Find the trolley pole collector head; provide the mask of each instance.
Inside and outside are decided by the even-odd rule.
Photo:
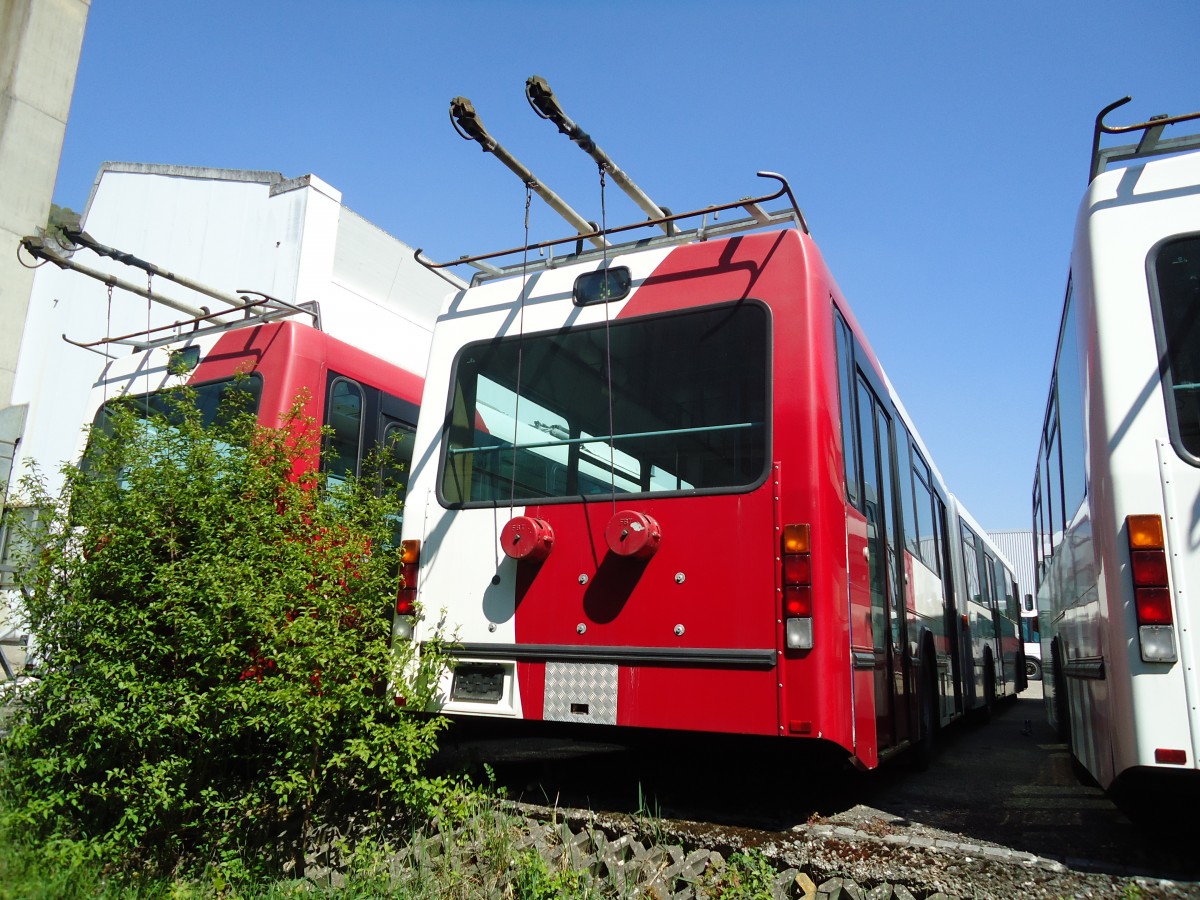
[[[450,104],[450,117],[456,131],[466,140],[473,140],[479,143],[484,152],[490,153],[497,158],[571,225],[581,235],[599,248],[607,245],[597,226],[583,218],[554,192],[543,184],[487,131],[469,99],[460,96],[453,98]]]
[[[610,175],[615,183],[644,211],[654,220],[662,220],[670,215],[670,210],[657,204],[622,170],[612,160],[581,127],[566,115],[547,81],[540,76],[534,75],[526,80],[526,97],[531,106],[540,117],[553,122],[561,133],[566,135]],[[668,234],[672,234],[672,223],[659,221],[659,226]]]

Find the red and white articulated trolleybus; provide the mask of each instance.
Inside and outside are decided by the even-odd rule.
[[[955,583],[964,586],[959,603],[961,628],[964,636],[963,655],[969,695],[976,700],[982,698],[984,710],[989,712],[999,698],[1012,697],[1027,687],[1028,679],[1021,632],[1019,591],[1012,566],[989,536],[952,497],[959,542],[959,553],[953,564],[961,566],[961,575],[956,572]]]
[[[957,509],[817,249],[782,176],[761,173],[780,185],[771,195],[587,234],[567,257],[530,254],[567,242],[548,242],[507,268],[473,258],[481,270],[469,288],[452,297],[435,326],[404,524],[407,587],[421,615],[395,617],[394,639],[450,638],[457,662],[443,684],[443,711],[452,715],[786,738],[834,746],[864,769],[910,745],[928,747],[937,729],[988,701],[955,573],[961,566],[961,531],[950,524]],[[747,216],[677,232],[676,223],[737,209]],[[646,225],[667,230],[624,245],[608,239]],[[780,197],[792,201],[782,212],[766,211]],[[994,672],[1001,677],[1000,650],[993,648]]]
[[[185,341],[152,347],[108,363],[93,389],[88,408],[100,426],[106,405],[115,402],[135,402],[149,414],[160,407],[156,400],[167,388],[184,383],[194,386],[196,401],[207,419],[215,417],[224,398],[235,389],[239,405],[249,401],[261,424],[277,427],[299,396],[307,394],[303,412],[331,431],[321,465],[331,479],[362,475],[362,463],[375,446],[387,446],[403,465],[393,477],[405,478],[415,430],[422,386],[421,377],[382,360],[303,322],[285,320],[220,329]]]
[[[164,411],[163,391],[181,384],[192,384],[206,420],[212,420],[231,389],[237,389],[239,409],[250,403],[261,425],[277,427],[301,396],[306,396],[302,413],[329,430],[320,464],[332,480],[361,474],[362,462],[374,447],[385,446],[401,465],[388,478],[405,479],[415,434],[429,332],[402,310],[374,310],[369,321],[407,330],[388,361],[348,343],[364,335],[354,318],[341,313],[341,341],[324,330],[318,302],[297,305],[255,292],[228,294],[97,241],[79,227],[67,228],[73,246],[162,277],[193,294],[222,302],[216,313],[157,293],[53,251],[42,239],[25,238],[21,246],[33,257],[92,278],[186,314],[187,318],[121,335],[108,335],[89,343],[75,343],[110,359],[92,387],[84,419],[100,426],[110,402],[133,403],[147,415]],[[113,356],[113,348],[132,347],[131,355]],[[82,458],[83,445],[74,458]]]
[[[1125,126],[1106,126],[1103,118],[1130,98],[1106,107],[1096,119],[1090,182],[1078,214],[1069,278],[1032,492],[1045,694],[1049,718],[1067,738],[1073,755],[1101,785],[1135,808],[1140,797],[1165,809],[1163,789],[1197,788],[1200,732],[1200,327],[1200,134],[1163,137],[1165,127],[1200,119],[1200,112]],[[1136,143],[1100,148],[1101,134],[1133,133]]]
[[[384,360],[349,343],[356,335],[343,328],[344,341],[323,331],[318,303],[290,304],[262,294],[229,295],[98,242],[78,229],[70,235],[80,246],[167,279],[226,304],[216,312],[182,303],[45,250],[41,243],[26,238],[25,249],[33,255],[187,314],[190,318],[128,334],[107,336],[83,345],[110,358],[92,388],[85,411],[86,421],[102,427],[106,408],[114,402],[133,403],[148,415],[164,409],[163,391],[181,384],[191,384],[206,420],[211,420],[234,387],[240,409],[249,402],[260,424],[277,428],[302,394],[306,398],[301,412],[329,430],[320,464],[331,479],[362,475],[362,462],[376,446],[388,447],[400,467],[386,475],[393,480],[406,478],[421,396],[427,330],[414,341],[398,340],[392,361]],[[415,324],[398,313],[391,315],[397,328],[415,329]],[[133,348],[129,355],[117,357],[110,352],[115,347]],[[82,445],[74,458],[82,458]]]

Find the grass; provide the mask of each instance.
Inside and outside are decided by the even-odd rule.
[[[598,899],[621,896],[564,865],[565,854],[550,862],[524,840],[527,824],[503,812],[500,803],[480,795],[467,819],[457,824],[436,823],[393,842],[380,841],[361,844],[344,855],[345,865],[336,873],[318,871],[307,878],[253,882],[243,874],[247,870],[237,858],[210,867],[200,878],[143,880],[135,873],[109,873],[103,864],[78,853],[74,858],[23,841],[20,835],[0,831],[0,900],[151,900],[158,897],[173,900],[277,900],[322,897],[362,900],[387,897],[414,900],[464,900],[492,895],[498,890],[514,900],[550,900],[554,898]]]

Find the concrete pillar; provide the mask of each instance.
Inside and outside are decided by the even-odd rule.
[[[8,481],[14,448],[24,421],[24,410],[11,407],[13,383],[34,273],[17,262],[16,251],[19,239],[45,225],[49,214],[90,0],[0,0],[0,483]]]

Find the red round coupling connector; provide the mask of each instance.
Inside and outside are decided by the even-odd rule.
[[[508,557],[517,560],[527,559],[531,561],[540,561],[546,559],[553,548],[554,540],[554,532],[549,523],[542,519],[523,515],[514,517],[501,529],[500,540],[503,551]]]
[[[616,513],[610,520],[605,530],[605,537],[608,546],[613,553],[625,557],[648,558],[656,552],[661,542],[661,528],[655,519],[647,514],[631,510],[624,510]]]

